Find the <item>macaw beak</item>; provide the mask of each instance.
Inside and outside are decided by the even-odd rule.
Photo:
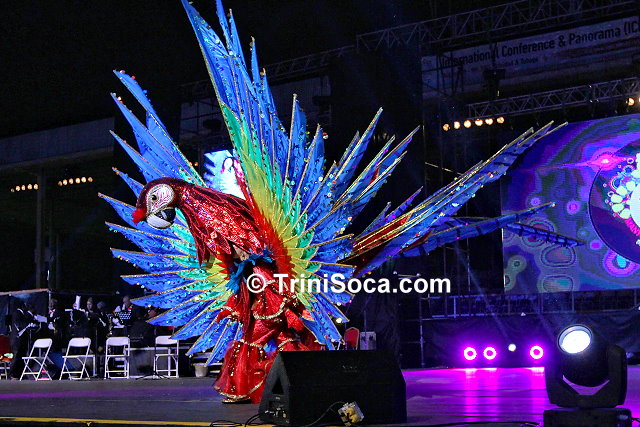
[[[133,221],[136,225],[141,221],[145,220],[146,218],[146,210],[142,208],[137,208],[133,213]]]

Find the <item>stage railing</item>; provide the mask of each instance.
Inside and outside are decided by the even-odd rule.
[[[624,310],[638,308],[638,289],[619,290],[545,293],[520,295],[498,294],[425,296],[418,299],[419,306],[414,320],[435,318],[525,314],[560,313],[580,313]],[[405,301],[404,305],[411,305],[413,301]]]

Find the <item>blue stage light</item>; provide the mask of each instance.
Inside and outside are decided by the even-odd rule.
[[[585,326],[581,325],[575,325],[569,327],[562,331],[558,339],[558,344],[561,350],[569,354],[577,354],[582,352],[588,348],[591,344],[593,335],[591,330]]]

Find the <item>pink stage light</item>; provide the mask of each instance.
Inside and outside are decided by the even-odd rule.
[[[544,354],[543,348],[539,345],[535,345],[531,347],[530,351],[530,355],[533,359],[538,360],[542,358]]]
[[[477,351],[472,347],[466,347],[463,352],[464,357],[467,361],[471,361],[475,359],[477,356]]]
[[[494,347],[486,347],[483,352],[483,356],[488,360],[492,360],[496,358],[497,354],[497,352]]]

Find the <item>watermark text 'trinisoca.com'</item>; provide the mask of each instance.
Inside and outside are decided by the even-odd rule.
[[[288,274],[274,274],[280,292],[326,293],[330,292],[337,293],[347,292],[354,294],[361,292],[370,293],[430,293],[434,294],[451,293],[451,284],[448,278],[437,278],[427,279],[419,277],[407,277],[400,279],[396,285],[386,278],[346,278],[342,273],[335,273],[330,276],[326,276],[322,278],[316,276],[306,277],[290,278]],[[274,281],[266,281],[264,276],[255,273],[246,278],[246,283],[250,292],[259,293],[265,290],[269,283],[274,283]]]

